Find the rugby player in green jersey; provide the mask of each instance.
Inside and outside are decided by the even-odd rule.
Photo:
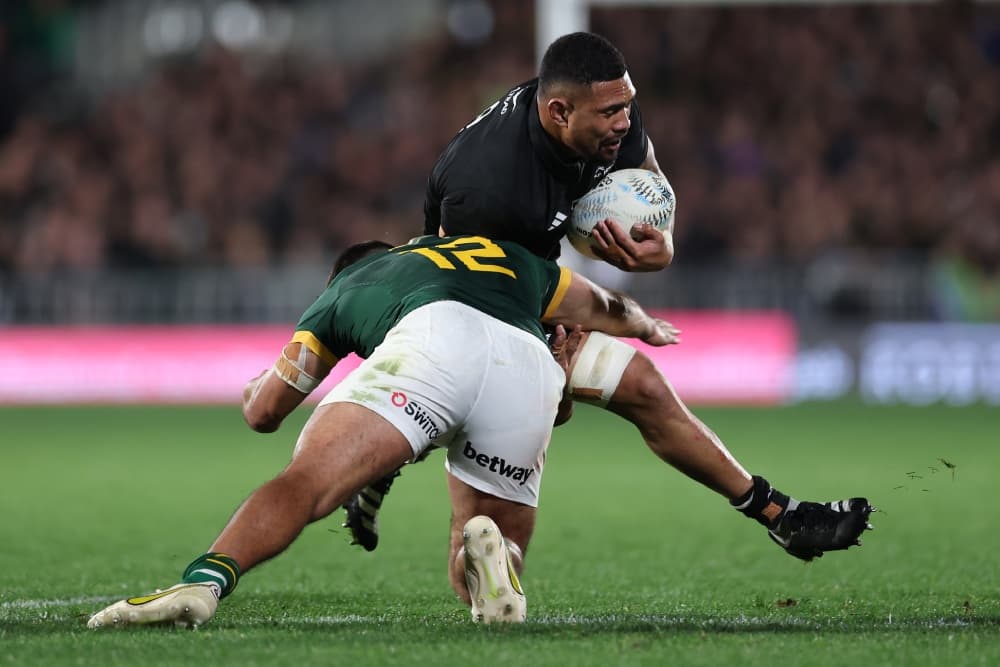
[[[635,337],[655,346],[676,343],[678,332],[667,323],[650,316],[629,297],[608,290],[515,244],[475,237],[423,237],[396,249],[374,242],[352,249],[345,257],[358,260],[332,275],[326,291],[307,309],[274,365],[245,386],[243,416],[254,430],[271,433],[319,385],[339,359],[354,351],[365,360],[320,402],[299,435],[290,465],[247,498],[209,549],[186,568],[179,583],[167,590],[118,602],[94,614],[87,623],[92,628],[161,623],[196,626],[213,617],[218,601],[234,591],[241,574],[284,551],[308,524],[328,516],[360,488],[412,461],[432,446],[445,448],[452,516],[449,561],[450,584],[478,622],[520,622],[526,618],[526,601],[518,577],[533,530],[545,452],[563,397],[572,344],[562,325],[577,324],[612,335]],[[557,362],[545,339],[542,323],[558,327],[555,345],[562,353]]]

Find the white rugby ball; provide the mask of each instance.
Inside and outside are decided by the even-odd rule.
[[[674,193],[668,181],[658,174],[644,169],[623,169],[609,174],[593,188],[576,201],[571,212],[567,237],[575,249],[588,257],[597,258],[592,249],[596,246],[592,237],[592,230],[597,223],[609,218],[615,221],[628,233],[634,224],[650,224],[661,231],[668,229],[673,222],[676,202]]]

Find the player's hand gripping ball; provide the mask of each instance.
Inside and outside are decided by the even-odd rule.
[[[661,231],[669,229],[673,223],[676,201],[674,193],[668,181],[658,174],[644,169],[625,169],[610,173],[575,203],[570,216],[570,226],[567,237],[576,250],[589,257],[595,258],[592,230],[597,223],[611,218],[628,233],[635,224],[649,224]]]

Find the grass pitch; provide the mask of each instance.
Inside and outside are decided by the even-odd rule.
[[[0,408],[0,664],[441,665],[977,665],[1000,665],[1000,527],[995,478],[1000,465],[1000,410],[993,408],[880,408],[837,404],[768,409],[698,409],[747,467],[799,499],[824,500],[866,494],[879,509],[863,548],[829,554],[808,566],[785,555],[758,526],[727,507],[725,501],[657,461],[628,424],[602,411],[579,407],[573,422],[557,430],[549,453],[538,523],[523,580],[529,600],[529,623],[518,627],[475,627],[448,588],[445,563],[449,511],[440,452],[396,481],[382,520],[382,545],[372,555],[349,545],[339,513],[309,528],[287,553],[248,574],[211,623],[195,632],[147,628],[95,633],[83,627],[88,614],[113,600],[173,584],[188,561],[205,549],[244,496],[283,467],[307,410],[293,416],[277,435],[254,435],[234,408]]]

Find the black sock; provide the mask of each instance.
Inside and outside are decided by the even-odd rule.
[[[762,477],[754,475],[752,479],[754,484],[749,491],[741,497],[731,501],[731,505],[748,517],[757,521],[771,530],[776,527],[786,509],[797,504],[793,499],[777,490],[772,488],[768,481]]]

